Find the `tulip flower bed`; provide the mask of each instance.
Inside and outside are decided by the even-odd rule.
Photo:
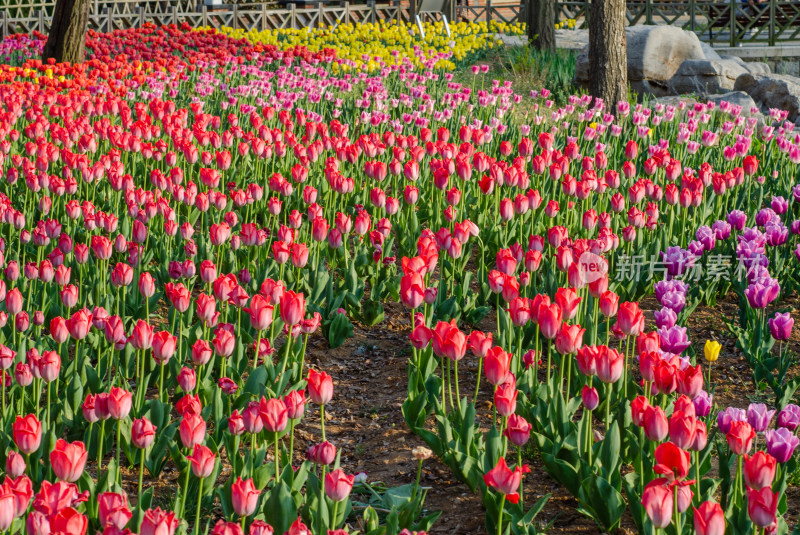
[[[80,65],[50,65],[29,58],[42,36],[10,38],[2,44],[9,64],[0,66],[0,164],[0,266],[1,445],[6,477],[0,488],[0,530],[38,535],[215,533],[222,534],[405,534],[433,529],[440,515],[425,505],[430,490],[419,481],[431,454],[482,500],[488,533],[537,534],[548,498],[524,493],[529,464],[545,470],[604,532],[624,526],[645,533],[797,533],[798,436],[797,370],[791,337],[800,258],[800,189],[795,189],[800,142],[784,112],[773,111],[764,126],[733,105],[607,105],[579,95],[555,104],[546,88],[524,96],[468,60],[483,48],[412,50],[414,54],[355,60],[342,44],[344,36],[272,43],[180,27],[146,28],[87,36],[88,60]],[[363,352],[353,351],[338,383],[314,364],[358,333],[379,332],[381,322],[400,327],[409,344],[402,418],[428,447],[414,449],[411,482],[392,488],[343,469],[343,450],[325,434],[330,408],[369,365]],[[685,327],[696,310],[713,310],[718,299],[735,299],[741,312],[725,325],[752,370],[754,403],[720,407],[718,361],[727,358],[716,341],[690,340]],[[453,65],[472,74],[469,85],[454,82]]]

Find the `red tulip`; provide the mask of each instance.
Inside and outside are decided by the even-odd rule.
[[[24,454],[29,455],[35,452],[39,449],[41,443],[42,433],[41,424],[35,415],[31,414],[24,417],[17,416],[13,426],[13,435],[14,441],[18,449]]]
[[[504,434],[509,440],[510,442],[518,447],[525,445],[528,441],[530,437],[530,433],[532,426],[521,416],[512,413],[508,420]]]
[[[625,302],[620,304],[617,316],[620,328],[624,334],[636,336],[641,333],[644,325],[644,316],[637,302]]]
[[[590,387],[586,385],[582,388],[581,395],[582,403],[587,410],[592,411],[598,407],[599,403],[599,396],[598,392],[594,387]]]
[[[280,400],[275,398],[267,399],[262,397],[261,402],[259,407],[260,415],[262,421],[265,429],[270,432],[281,432],[285,430],[288,422],[288,412],[284,403]]]
[[[736,421],[731,424],[730,429],[726,436],[728,445],[732,452],[737,455],[744,455],[750,451],[752,445],[752,441],[756,435],[749,423],[744,421]]]
[[[599,303],[599,309],[604,316],[608,318],[615,316],[617,314],[619,306],[619,296],[611,291],[606,291],[600,296]]]
[[[325,405],[332,399],[333,393],[333,384],[331,376],[324,372],[320,372],[310,369],[307,380],[309,398],[315,403],[321,405]]]
[[[747,486],[752,489],[759,490],[765,487],[771,487],[775,477],[776,467],[776,459],[764,451],[758,451],[752,456],[745,455],[743,469],[744,479]]]
[[[21,475],[13,479],[6,477],[4,484],[8,486],[14,497],[15,510],[14,517],[22,517],[27,511],[33,496],[33,483],[26,475]]]
[[[75,312],[70,318],[66,320],[66,325],[71,337],[76,340],[83,340],[87,335],[91,325],[92,317],[87,309],[82,309]]]
[[[649,483],[644,489],[641,502],[647,514],[655,528],[664,528],[670,524],[672,518],[674,501],[672,489],[668,486],[663,478],[659,478]]]
[[[231,494],[233,509],[239,516],[246,517],[252,515],[255,511],[259,496],[259,492],[255,487],[252,479],[242,480],[241,476],[236,478],[231,488]]]
[[[195,413],[185,413],[179,426],[179,432],[182,443],[185,448],[192,448],[196,445],[202,443],[205,437],[206,429],[206,423],[200,415]]]
[[[555,346],[557,351],[562,355],[575,354],[582,345],[582,341],[585,330],[579,325],[572,325],[562,324],[562,325],[555,338]]]
[[[24,474],[27,467],[24,457],[20,454],[12,450],[9,450],[6,461],[6,473],[11,479],[16,478]]]
[[[133,515],[128,504],[126,495],[112,492],[105,492],[98,495],[98,519],[102,527],[113,526],[120,530],[124,529]]]
[[[647,439],[660,442],[667,437],[669,428],[667,419],[663,410],[657,406],[649,406],[644,411],[643,425]]]
[[[84,444],[78,441],[70,443],[62,439],[58,439],[53,450],[51,451],[49,456],[52,469],[57,478],[63,481],[74,482],[78,480],[83,472],[88,455]]]
[[[215,454],[207,447],[199,444],[195,444],[192,454],[187,456],[187,459],[191,462],[192,470],[195,476],[202,479],[210,476],[214,469],[216,458]]]
[[[299,420],[303,418],[305,409],[306,400],[304,391],[293,390],[283,398],[283,402],[286,407],[288,418],[292,420]]]
[[[229,330],[222,328],[217,328],[214,339],[211,341],[214,348],[214,352],[221,357],[226,358],[232,356],[236,343],[235,335]]]
[[[153,343],[153,327],[147,322],[141,319],[139,319],[133,328],[130,339],[131,345],[138,350],[147,350],[151,348]]]
[[[345,500],[349,495],[352,489],[354,481],[354,476],[345,474],[340,468],[326,474],[324,485],[325,492],[328,498],[335,502],[339,502]]]
[[[173,511],[164,511],[157,507],[154,509],[149,509],[144,512],[142,523],[140,527],[140,535],[174,535],[179,523],[178,519]]]
[[[72,507],[68,507],[58,511],[55,515],[50,518],[50,527],[53,533],[60,533],[66,535],[85,535],[88,525],[88,519],[83,515],[79,513]]]
[[[149,447],[153,442],[155,437],[156,427],[146,418],[144,417],[140,419],[134,419],[131,430],[131,442],[136,448],[145,449]]]
[[[491,332],[485,333],[478,331],[471,331],[469,338],[469,347],[475,356],[481,357],[485,357],[487,353],[492,346],[492,341],[493,337]]]
[[[126,418],[130,412],[132,403],[132,394],[119,387],[112,387],[107,398],[107,405],[109,416],[118,421]]]
[[[762,529],[771,525],[776,521],[776,513],[779,502],[780,495],[768,486],[758,490],[749,490],[748,495],[748,514],[753,523]]]
[[[177,338],[167,331],[159,331],[152,336],[153,359],[160,365],[166,364],[171,358],[176,350]]]
[[[557,304],[542,303],[539,307],[537,313],[537,321],[542,335],[551,341],[556,335],[562,324],[562,308]]]
[[[203,339],[199,339],[192,345],[191,359],[194,364],[200,366],[207,364],[213,355],[212,349],[209,343]]]
[[[654,456],[657,464],[655,465],[654,470],[658,474],[666,476],[670,482],[674,479],[683,480],[688,474],[689,469],[691,465],[691,458],[690,454],[671,442],[665,442],[656,447]]]
[[[251,300],[250,307],[243,309],[249,314],[252,327],[258,331],[262,331],[269,328],[273,321],[274,313],[274,308],[265,297],[259,294],[255,294]]]
[[[417,272],[411,271],[404,274],[401,279],[400,298],[403,304],[409,308],[415,309],[421,305],[424,299],[425,293],[425,285],[422,275]]]
[[[573,288],[559,288],[556,292],[554,301],[561,309],[564,321],[573,319],[576,315],[582,298],[578,296],[576,290]]]
[[[675,410],[669,420],[669,432],[670,440],[682,449],[689,450],[694,443],[697,426],[697,421],[694,415],[684,413],[683,411]]]
[[[241,525],[237,523],[233,522],[227,522],[219,519],[212,530],[211,535],[243,535],[243,529]]]
[[[507,465],[505,459],[501,457],[494,468],[484,475],[484,481],[486,485],[505,495],[507,500],[514,504],[518,503],[519,497],[518,490],[521,482],[522,474],[530,471],[527,465],[518,466],[512,471]]]
[[[699,508],[694,508],[693,522],[696,535],[724,535],[725,531],[725,518],[723,510],[719,504],[711,501],[706,501],[701,504]]]
[[[488,350],[484,366],[484,371],[488,382],[493,385],[497,386],[505,382],[510,370],[510,364],[513,356],[498,346],[496,346]]]
[[[596,373],[599,380],[607,384],[613,383],[619,380],[622,376],[624,365],[624,356],[615,349],[609,348],[606,346],[599,346],[596,361]]]
[[[189,393],[195,389],[196,385],[197,377],[195,371],[191,368],[187,367],[183,367],[178,374],[178,382],[180,387],[184,392]]]
[[[280,315],[284,323],[290,326],[297,325],[304,318],[306,305],[303,293],[296,293],[292,291],[286,291],[282,296],[280,300]]]
[[[506,417],[511,416],[516,410],[516,401],[518,393],[514,385],[504,384],[496,388],[494,396],[494,403],[498,413]]]
[[[449,359],[456,362],[465,356],[467,344],[466,335],[459,330],[455,319],[448,322],[439,321],[433,333],[433,349],[435,354],[440,357]]]
[[[326,441],[319,444],[313,445],[308,448],[306,454],[308,459],[314,464],[328,466],[336,459],[336,449],[334,445],[327,441]]]

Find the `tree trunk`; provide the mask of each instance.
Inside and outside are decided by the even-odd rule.
[[[43,52],[43,61],[53,58],[58,62],[78,63],[84,61],[85,41],[91,0],[57,0],[55,5],[51,28]]]
[[[553,51],[556,49],[555,28],[555,0],[528,0],[527,5],[527,18],[528,38],[531,45],[538,50],[544,51],[545,50]]]
[[[592,96],[602,99],[611,113],[616,113],[616,104],[620,101],[627,100],[627,55],[625,25],[625,0],[592,0],[589,24],[589,48],[588,52],[589,68],[589,91]]]

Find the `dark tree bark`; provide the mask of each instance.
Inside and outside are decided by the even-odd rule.
[[[627,55],[625,25],[625,0],[592,0],[589,24],[589,48],[588,52],[589,68],[589,91],[592,96],[603,99],[608,109],[615,114],[617,101],[627,100]]]
[[[528,0],[527,5],[527,24],[528,38],[531,45],[535,48],[542,51],[547,50],[554,51],[556,47],[555,30],[555,0]]]
[[[43,52],[43,62],[53,57],[58,62],[78,63],[84,61],[85,40],[91,3],[91,0],[56,0],[51,28]]]

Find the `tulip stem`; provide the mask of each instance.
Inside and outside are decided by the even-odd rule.
[[[501,503],[498,518],[498,522],[497,535],[502,535],[503,531],[502,530],[502,525],[504,510],[506,500],[506,496],[507,495],[503,494],[501,499]]]
[[[477,404],[477,400],[481,381],[481,377],[483,368],[483,362],[484,358],[482,355],[479,359],[479,367],[477,376],[477,380],[475,392],[473,402],[473,404]]]
[[[186,496],[188,492],[189,484],[189,477],[191,472],[191,468],[189,459],[185,457],[186,463],[186,474],[184,480],[184,489],[181,498],[181,506],[180,510],[181,512],[181,516],[184,516],[186,505]],[[242,520],[244,521],[244,517]]]
[[[253,370],[257,369],[258,367],[258,362],[260,350],[261,333],[262,334],[261,330],[258,330],[257,339],[256,345],[254,349]]]
[[[607,382],[606,387],[606,393],[605,416],[605,431],[606,435],[608,434],[610,425],[610,411],[612,391],[611,384]]]
[[[121,466],[120,465],[121,440],[122,420],[117,420],[117,441],[116,464],[117,475],[116,479],[118,484],[120,484],[120,477],[121,479],[120,470]]]
[[[454,374],[456,394],[456,398],[458,402],[458,406],[460,407],[460,400],[461,400],[460,396],[459,385],[458,364],[458,360],[454,360]]]
[[[333,506],[331,518],[331,528],[336,529],[338,524],[337,520],[338,512],[338,502],[334,501]]]
[[[137,506],[140,506],[141,502],[142,493],[143,485],[143,478],[144,468],[146,453],[146,448],[142,449],[139,469],[138,490],[138,497]]]
[[[200,531],[200,519],[202,500],[204,482],[204,478],[200,477],[197,503],[195,521],[195,525],[194,534],[199,535]]]
[[[321,405],[320,406],[320,421],[322,440],[324,442],[326,441],[325,432],[325,405],[323,404]]]
[[[415,484],[414,488],[413,488],[411,496],[410,503],[413,504],[416,498],[417,493],[419,486],[421,475],[423,463],[423,459],[419,459],[418,468]]]
[[[278,434],[276,431],[274,434],[275,459],[275,481],[277,486],[280,479],[280,453]]]
[[[165,401],[163,397],[164,376],[164,372],[165,364],[163,361],[160,366],[159,390],[159,401],[163,403]]]
[[[49,381],[47,384],[47,410],[46,412],[47,416],[46,423],[46,431],[49,432],[51,424],[51,384]],[[3,383],[4,390],[5,388],[5,380]]]
[[[519,501],[520,507],[524,512],[524,483],[521,479],[519,487]],[[518,467],[522,467],[522,448],[520,445],[517,449],[518,453]]]
[[[105,419],[102,419],[100,427],[100,439],[98,445],[98,462],[97,460],[98,468],[98,474],[101,472],[102,468],[103,448],[105,436]]]

